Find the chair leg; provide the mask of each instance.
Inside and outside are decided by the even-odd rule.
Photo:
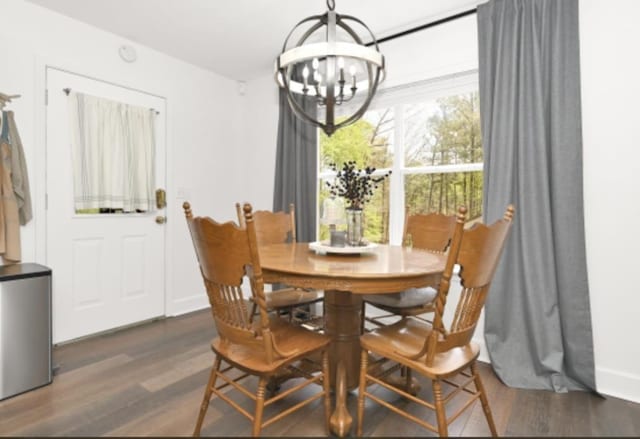
[[[403,368],[404,369],[405,383],[405,391],[409,393],[411,393],[412,385],[412,371],[409,367],[403,366],[401,369],[401,372]]]
[[[323,351],[322,358],[323,384],[324,396],[325,424],[327,436],[330,434],[331,400],[330,375],[329,362],[329,356],[328,347]]]
[[[494,438],[498,436],[494,421],[492,415],[487,396],[482,382],[477,370],[475,361],[470,367],[474,378],[474,382],[478,391],[480,394],[480,398],[483,410],[489,426],[491,433]]]
[[[266,385],[269,379],[261,375],[259,382],[256,397],[256,405],[253,425],[252,436],[255,437],[259,436],[262,425],[262,419],[264,406],[265,392]]]
[[[361,361],[359,383],[358,401],[357,414],[357,425],[356,436],[362,436],[363,423],[364,411],[365,395],[366,387],[366,378],[368,366],[368,352],[365,348],[361,352]]]
[[[253,323],[254,317],[256,315],[257,307],[257,303],[254,301],[252,304],[251,311],[249,317],[249,323]]]
[[[202,424],[206,413],[208,409],[212,393],[215,386],[216,381],[217,377],[217,373],[220,368],[221,364],[221,357],[217,355],[216,356],[213,367],[212,367],[209,380],[204,395],[197,421],[194,431],[193,436],[199,437]]]
[[[432,383],[434,395],[434,400],[436,409],[436,413],[438,425],[438,431],[440,437],[448,437],[448,429],[446,417],[445,407],[443,402],[441,385],[439,380],[432,380]]]

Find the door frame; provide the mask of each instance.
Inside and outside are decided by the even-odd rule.
[[[36,135],[34,172],[35,176],[32,201],[34,214],[35,238],[35,252],[36,260],[47,265],[47,245],[48,241],[47,230],[47,170],[48,162],[47,129],[48,71],[51,69],[97,81],[136,92],[146,94],[163,100],[163,106],[157,110],[164,113],[165,161],[165,179],[166,203],[165,214],[171,220],[172,197],[173,175],[169,170],[169,164],[173,154],[169,134],[169,125],[168,98],[158,93],[142,89],[135,86],[104,79],[96,75],[81,72],[58,66],[56,63],[48,62],[44,58],[35,56],[36,72],[36,83],[35,92],[42,100],[36,99],[35,124],[37,128]],[[163,258],[165,270],[163,274],[164,288],[164,317],[174,314],[172,297],[170,285],[173,280],[172,263],[173,245],[172,234],[168,232],[169,227],[163,227],[164,239],[164,253]]]

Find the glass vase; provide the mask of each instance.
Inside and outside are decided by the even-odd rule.
[[[347,235],[347,241],[348,245],[353,246],[358,246],[362,245],[363,235],[363,213],[362,209],[346,209]]]

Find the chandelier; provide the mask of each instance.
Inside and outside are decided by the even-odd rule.
[[[364,114],[384,77],[385,62],[374,35],[362,21],[354,17],[335,13],[335,0],[327,0],[328,11],[324,14],[307,17],[298,23],[289,34],[284,42],[282,53],[276,58],[275,69],[276,81],[286,92],[289,105],[296,116],[319,127],[330,137],[337,129],[353,123]],[[299,96],[314,99],[319,111],[305,111]],[[336,107],[352,102],[347,108],[351,110],[336,123]],[[354,24],[372,40],[369,44],[364,44],[360,36],[354,29]],[[297,41],[294,46],[290,41]]]

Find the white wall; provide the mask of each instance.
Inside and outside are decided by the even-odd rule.
[[[640,3],[636,0],[580,0],[580,14],[582,109],[584,157],[584,188],[587,255],[598,389],[604,393],[640,402],[640,341],[636,340],[640,305],[640,293],[634,276],[638,271],[640,240],[637,223],[640,213],[640,185],[636,179],[640,177],[640,133],[637,128],[640,118],[638,107],[640,95],[638,44],[640,40],[640,28],[636,20],[640,14]]]
[[[635,19],[640,15],[640,3],[636,0],[581,0],[580,7],[583,114],[585,222],[596,369],[597,387],[603,393],[640,402],[640,342],[635,340],[640,297],[630,275],[634,274],[640,259],[635,254],[640,247],[640,235],[634,227],[640,215],[640,186],[634,179],[640,177],[640,131],[633,129],[639,121],[640,84],[637,73],[640,69],[640,59],[636,55],[640,32]],[[476,36],[475,16],[383,44],[380,48],[387,58],[388,74],[385,86],[390,86],[477,67],[477,47],[463,43]],[[272,76],[249,82],[245,110],[261,116],[254,120],[257,130],[246,132],[245,155],[256,181],[269,182],[269,187],[253,184],[243,189],[248,199],[258,204],[270,205],[275,157],[275,141],[278,113]],[[483,324],[476,330],[476,340],[483,345]],[[488,361],[485,353],[481,358]]]
[[[44,183],[44,106],[45,64],[163,96],[167,101],[167,174],[168,222],[166,226],[167,250],[167,314],[172,315],[203,307],[207,304],[190,239],[188,235],[177,190],[181,188],[197,212],[204,212],[217,218],[233,218],[236,196],[233,191],[240,178],[236,169],[239,126],[242,120],[236,82],[188,64],[121,38],[20,0],[0,0],[3,22],[0,28],[0,92],[23,95],[7,107],[14,110],[24,145],[31,185],[35,214],[34,221],[21,229],[23,260],[45,264]],[[133,44],[138,52],[138,61],[131,64],[124,63],[118,56],[118,47],[125,43]]]
[[[251,130],[243,130],[243,139],[240,151],[243,158],[241,168],[252,177],[248,178],[240,185],[241,195],[239,201],[251,203],[254,209],[273,209],[273,195],[279,107],[278,88],[272,74],[268,74],[260,78],[247,82],[247,91],[242,100],[242,115],[251,125]]]

